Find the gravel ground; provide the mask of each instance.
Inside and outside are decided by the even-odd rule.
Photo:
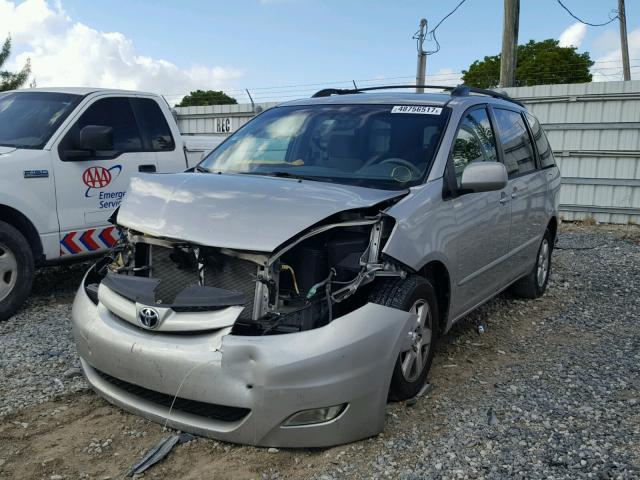
[[[533,301],[521,301],[503,294],[461,322],[440,341],[430,379],[433,388],[416,402],[389,404],[385,432],[372,439],[329,449],[277,451],[231,445],[203,439],[180,446],[145,476],[152,478],[311,478],[317,480],[348,478],[447,479],[479,478],[640,479],[640,228],[569,227],[562,232],[554,258],[554,271],[546,296]],[[78,371],[68,323],[72,294],[81,276],[84,266],[40,272],[35,296],[20,314],[0,326],[0,419],[0,478],[113,478],[165,434],[158,425],[113,408],[88,391]],[[473,325],[485,321],[488,331],[479,337]]]

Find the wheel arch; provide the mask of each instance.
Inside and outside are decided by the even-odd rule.
[[[26,239],[33,253],[34,258],[37,264],[42,262],[44,258],[43,247],[39,234],[33,223],[26,216],[16,209],[0,203],[0,220],[16,228]]]
[[[419,274],[429,281],[435,290],[438,303],[438,309],[440,313],[439,326],[440,333],[444,333],[446,329],[448,321],[451,295],[451,282],[449,272],[444,263],[438,260],[432,260],[419,270]]]

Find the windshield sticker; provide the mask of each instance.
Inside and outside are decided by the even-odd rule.
[[[400,113],[419,114],[436,115],[440,115],[442,111],[442,107],[429,106],[413,105],[405,106],[394,106],[391,111],[391,113]]]

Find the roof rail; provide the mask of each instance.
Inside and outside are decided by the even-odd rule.
[[[312,98],[325,97],[335,95],[354,94],[369,91],[408,88],[414,89],[419,88],[439,89],[441,90],[450,91],[451,96],[467,96],[472,93],[489,96],[511,102],[523,107],[525,106],[520,102],[503,93],[497,92],[490,90],[478,88],[462,84],[457,86],[425,85],[394,85],[347,89],[327,88],[319,91],[312,95]]]
[[[494,98],[497,98],[514,103],[520,106],[525,107],[522,103],[504,93],[494,91],[465,85],[461,84],[451,91],[451,96],[467,96],[471,93],[473,93],[490,96]]]

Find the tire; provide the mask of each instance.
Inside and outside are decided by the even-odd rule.
[[[0,220],[0,321],[7,320],[19,309],[31,291],[34,273],[34,261],[33,254],[25,237],[14,227]]]
[[[551,271],[551,259],[553,248],[551,232],[547,229],[540,244],[533,269],[524,277],[519,280],[513,285],[512,290],[514,295],[522,298],[533,299],[540,297],[545,293]]]
[[[416,396],[424,385],[433,360],[434,352],[438,336],[438,329],[439,311],[435,291],[432,285],[425,279],[416,275],[412,275],[404,279],[398,278],[381,279],[373,288],[369,300],[374,303],[406,311],[421,312],[414,332],[415,340],[411,350],[400,353],[395,364],[389,391],[389,400],[400,401]],[[418,351],[422,352],[420,356],[416,355]],[[429,342],[424,342],[428,336]]]

